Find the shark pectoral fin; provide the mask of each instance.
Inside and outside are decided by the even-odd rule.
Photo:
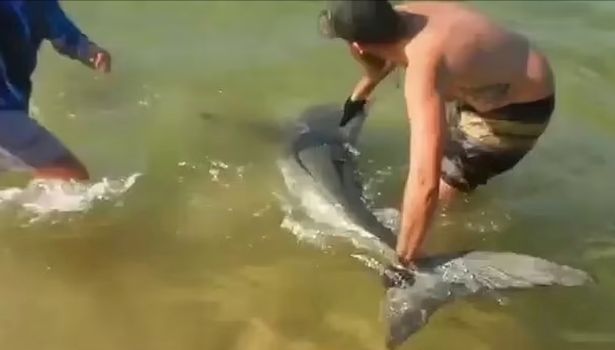
[[[361,131],[367,115],[366,113],[361,113],[354,118],[343,127],[340,128],[340,133],[350,144],[355,145],[357,141],[359,135]]]

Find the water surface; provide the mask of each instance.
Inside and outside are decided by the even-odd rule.
[[[285,216],[279,201],[285,189],[275,162],[280,151],[280,128],[310,104],[343,101],[360,73],[341,43],[320,38],[316,30],[317,2],[177,1],[64,1],[64,8],[90,37],[113,52],[113,75],[103,77],[55,54],[49,45],[43,48],[35,78],[34,104],[37,118],[66,142],[87,163],[96,181],[140,175],[133,186],[121,195],[100,200],[86,211],[51,214],[33,222],[31,214],[20,208],[0,208],[0,348],[16,350],[297,349],[382,349],[384,333],[378,310],[382,292],[377,275],[350,255],[356,251],[350,244],[317,244],[299,239],[281,225]],[[404,349],[432,349],[436,348],[562,350],[615,348],[615,277],[611,269],[615,259],[614,171],[615,127],[611,112],[615,107],[615,43],[613,39],[615,2],[475,2],[473,3],[502,22],[530,36],[550,56],[557,74],[558,105],[552,124],[538,146],[514,171],[498,177],[470,199],[459,212],[439,219],[428,246],[432,252],[473,248],[518,251],[586,269],[599,279],[597,287],[539,290],[509,295],[503,306],[494,299],[472,299],[447,306],[436,314],[429,325],[405,344]],[[402,92],[391,78],[381,87],[361,141],[361,163],[371,199],[377,207],[397,207],[407,166],[407,131]],[[23,180],[10,175],[0,180],[6,188]]]

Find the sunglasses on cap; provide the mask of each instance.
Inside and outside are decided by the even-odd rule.
[[[321,10],[318,16],[318,31],[321,36],[327,38],[331,39],[336,37],[335,31],[332,25],[332,15],[330,10],[323,9],[325,10]]]

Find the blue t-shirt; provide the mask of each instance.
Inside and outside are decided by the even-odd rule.
[[[71,58],[83,61],[87,60],[89,45],[89,40],[67,17],[57,0],[0,0],[0,109],[18,109],[27,110],[31,93],[32,86],[30,78],[37,64],[37,54],[43,39],[49,40],[58,52]]]

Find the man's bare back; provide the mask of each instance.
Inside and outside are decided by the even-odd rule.
[[[396,7],[397,11],[408,13],[406,21],[417,23],[417,16],[423,16],[424,27],[407,43],[406,52],[409,57],[408,66],[411,74],[412,64],[412,57],[421,57],[426,47],[438,46],[434,49],[441,54],[445,79],[442,85],[446,99],[461,101],[469,104],[480,111],[487,111],[509,104],[536,101],[553,94],[553,77],[548,62],[536,49],[531,47],[527,39],[498,25],[485,16],[464,4],[448,2],[421,2],[403,3]]]

